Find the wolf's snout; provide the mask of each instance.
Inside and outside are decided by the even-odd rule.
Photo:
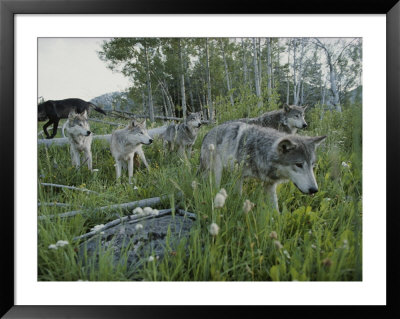
[[[309,188],[308,192],[310,193],[308,194],[313,194],[319,191],[318,190],[318,189],[314,187],[310,187],[312,188]]]
[[[203,124],[201,123],[199,123],[198,126],[199,127]]]
[[[308,126],[305,122],[303,125],[303,128],[306,128]]]
[[[91,133],[91,131],[87,131],[87,135],[88,137]]]
[[[153,139],[149,139],[149,143],[150,145],[153,141]]]

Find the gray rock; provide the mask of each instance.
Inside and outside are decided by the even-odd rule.
[[[129,221],[104,230],[81,244],[79,248],[79,257],[85,266],[86,262],[85,254],[88,258],[97,257],[107,249],[111,249],[113,253],[113,258],[114,264],[127,262],[127,268],[133,271],[147,261],[149,256],[161,259],[167,251],[166,250],[168,238],[168,246],[173,250],[177,247],[183,238],[187,238],[193,223],[192,219],[185,215],[169,215],[157,216],[139,221]],[[169,237],[167,235],[169,229]]]

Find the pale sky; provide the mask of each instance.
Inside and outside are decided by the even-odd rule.
[[[106,63],[100,60],[96,51],[100,51],[102,42],[107,38],[39,38],[38,43],[38,97],[43,96],[45,100],[54,99],[77,98],[88,100],[100,95],[116,91],[122,91],[131,85],[128,78],[124,77],[121,73],[117,73],[112,71],[106,67]]]

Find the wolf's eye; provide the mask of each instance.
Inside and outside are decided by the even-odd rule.
[[[301,163],[296,163],[296,165],[295,163],[296,167],[301,168],[303,168],[303,164]]]

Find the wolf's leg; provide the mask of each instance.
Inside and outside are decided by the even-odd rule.
[[[178,155],[182,157],[186,157],[185,150],[185,149],[183,145],[179,145],[178,150]]]
[[[277,184],[264,184],[265,188],[269,202],[271,208],[276,209],[278,213],[280,212],[279,210],[277,194],[276,195],[276,190]]]
[[[45,134],[47,139],[50,139],[51,138],[47,130],[47,127],[51,125],[53,122],[50,118],[49,121],[43,126],[43,130]]]
[[[128,172],[129,180],[129,184],[132,184],[133,168],[133,156],[131,156],[130,158],[129,156],[128,165]]]
[[[139,156],[148,170],[150,170],[149,167],[149,166],[145,157],[144,153],[142,149],[141,149],[137,152]]]
[[[72,146],[70,146],[70,152],[72,164],[72,166],[77,167],[77,165],[75,159],[75,154],[74,150]]]
[[[237,184],[237,189],[240,195],[242,195],[243,181],[243,176],[241,176],[238,181]]]
[[[220,156],[216,156],[213,164],[214,168],[214,172],[215,178],[216,187],[219,188],[221,182],[223,166],[222,165],[221,159],[218,157]]]
[[[187,149],[187,157],[190,158],[191,156],[192,149],[192,145],[189,145]]]
[[[120,178],[121,174],[122,163],[121,160],[116,160],[115,169],[116,167],[116,179],[118,180]]]
[[[55,138],[54,137],[57,133],[58,126],[59,122],[59,118],[58,120],[55,120],[53,125],[53,129],[52,133],[51,138]]]
[[[88,164],[88,168],[91,172],[92,170],[92,154],[90,149],[86,149],[85,151]]]

